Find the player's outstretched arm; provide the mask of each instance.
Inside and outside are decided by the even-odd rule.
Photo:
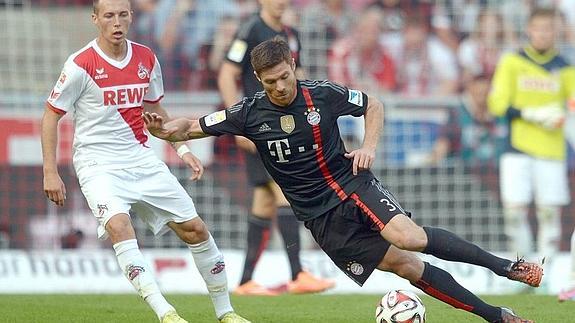
[[[43,161],[43,172],[44,176],[43,181],[43,186],[46,197],[59,206],[63,206],[66,198],[66,188],[58,172],[57,165],[57,158],[56,153],[57,149],[58,137],[57,130],[59,121],[63,115],[59,114],[55,112],[47,106],[42,119],[41,138]]]
[[[368,105],[364,114],[365,124],[365,132],[362,147],[349,153],[345,154],[345,157],[353,159],[353,174],[356,175],[360,171],[370,169],[375,159],[376,148],[380,137],[384,119],[383,103],[373,96],[368,96]]]
[[[155,113],[145,112],[141,115],[148,130],[152,135],[161,139],[173,142],[184,141],[206,137],[210,135],[204,133],[201,128],[198,120],[183,118],[175,119],[165,123],[163,117]]]
[[[169,142],[183,162],[193,171],[192,176],[189,178],[192,180],[199,180],[203,176],[204,168],[201,162],[190,150],[185,142]],[[161,106],[159,102],[153,103],[144,102],[144,112],[155,113],[159,115],[163,118],[164,122],[169,122],[171,119],[166,110]]]

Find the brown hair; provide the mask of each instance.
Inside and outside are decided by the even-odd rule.
[[[265,41],[257,45],[251,52],[251,64],[255,72],[258,74],[264,70],[275,66],[284,61],[290,64],[292,60],[291,52],[288,44],[281,36],[276,36],[273,38]]]
[[[552,8],[541,7],[539,8],[535,8],[531,13],[529,18],[529,22],[531,22],[534,18],[541,17],[546,17],[553,18],[557,15],[557,11],[556,10]]]

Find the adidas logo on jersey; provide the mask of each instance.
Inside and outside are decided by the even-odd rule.
[[[261,132],[270,131],[271,129],[267,123],[263,123],[260,127],[258,131],[259,132]]]

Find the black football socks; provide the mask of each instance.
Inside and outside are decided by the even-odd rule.
[[[251,280],[256,265],[262,253],[267,247],[269,241],[270,235],[271,220],[258,217],[252,214],[250,214],[248,221],[247,244],[247,249],[242,278],[240,282],[240,285],[245,283]]]
[[[428,242],[426,247],[422,252],[444,260],[462,262],[480,266],[490,269],[499,276],[506,276],[509,267],[512,262],[506,259],[498,257],[465,240],[450,232],[443,229],[431,227],[425,227],[423,228],[427,235]]]
[[[296,280],[297,276],[302,270],[300,258],[300,248],[301,250],[300,238],[299,223],[294,214],[293,210],[288,206],[283,207],[279,207],[277,213],[277,220],[278,228],[282,236],[284,242],[284,246],[289,260],[292,276],[292,280]]]
[[[424,261],[424,271],[420,280],[411,284],[423,291],[427,294],[435,298],[456,308],[464,310],[475,314],[483,318],[489,322],[493,322],[501,318],[501,308],[492,306],[484,302],[472,293],[456,282],[454,278],[447,272]]]

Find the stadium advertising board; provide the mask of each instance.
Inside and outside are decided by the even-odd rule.
[[[0,293],[132,293],[132,287],[122,275],[111,250],[42,251],[32,252],[12,250],[0,252]],[[192,257],[186,249],[159,249],[144,251],[144,255],[155,271],[161,289],[167,293],[207,293],[204,284],[194,265]],[[322,251],[306,251],[301,254],[304,267],[313,269],[315,274],[336,280],[336,287],[328,292],[333,294],[354,293],[378,294],[385,290],[392,288],[416,291],[408,282],[392,274],[380,272],[374,273],[362,288],[357,286],[343,273],[338,270]],[[497,276],[486,270],[475,266],[441,261],[426,257],[427,261],[449,270],[456,279],[473,292],[481,294],[508,294],[521,292],[525,287]],[[268,251],[263,256],[254,277],[264,285],[272,287],[285,283],[289,276],[289,267],[285,255],[280,251]],[[567,254],[562,254],[545,263],[545,277],[541,292],[552,294],[557,293],[563,286],[561,280],[567,273],[569,266],[569,258]],[[234,288],[240,277],[243,260],[243,252],[235,250],[224,250],[230,287]],[[182,281],[189,282],[182,285]]]

